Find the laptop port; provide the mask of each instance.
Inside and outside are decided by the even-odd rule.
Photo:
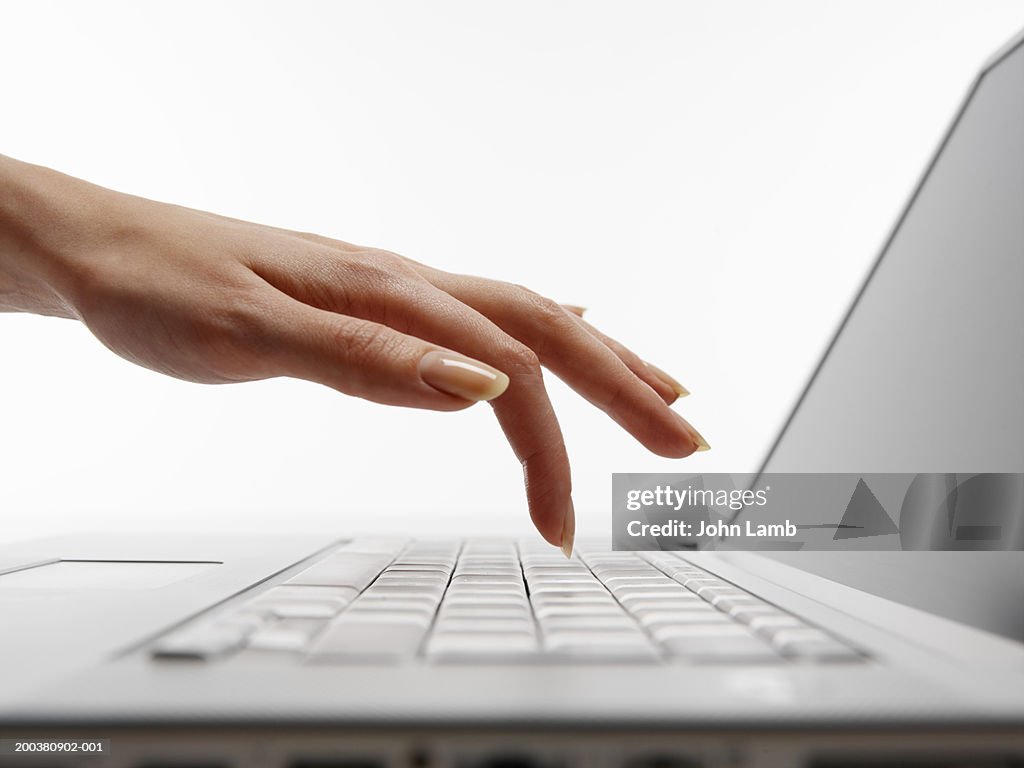
[[[670,753],[659,753],[654,753],[637,755],[629,758],[623,763],[623,768],[700,768],[701,762],[691,757]]]
[[[544,759],[532,754],[513,751],[489,754],[458,762],[459,768],[562,768],[563,764],[561,760]]]

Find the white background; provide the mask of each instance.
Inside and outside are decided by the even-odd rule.
[[[42,2],[0,4],[0,151],[125,191],[397,251],[445,269],[503,278],[590,309],[589,319],[683,381],[694,394],[676,406],[709,438],[713,451],[678,463],[653,457],[554,378],[549,386],[572,454],[579,536],[607,534],[611,471],[749,471],[757,466],[980,64],[1024,24],[1023,2],[514,2],[210,3]],[[519,468],[485,405],[454,415],[387,409],[293,380],[210,388],[164,378],[119,360],[70,320],[0,315],[0,540],[81,530],[154,530],[528,532]]]

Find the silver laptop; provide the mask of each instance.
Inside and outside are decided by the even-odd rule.
[[[741,552],[724,542],[712,552],[618,552],[584,542],[570,561],[550,547],[511,540],[201,536],[60,538],[0,548],[0,763],[131,767],[266,766],[276,768],[519,768],[868,765],[1021,766],[1024,759],[1024,556],[1021,552]],[[1021,36],[986,64],[762,469],[768,472],[1020,472],[1024,467],[1024,49]]]

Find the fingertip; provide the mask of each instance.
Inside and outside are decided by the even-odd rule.
[[[629,430],[651,452],[661,457],[676,459],[687,457],[698,451],[708,450],[707,442],[699,432],[674,410],[667,407],[657,409],[657,413],[652,413],[643,428]]]
[[[644,365],[671,391],[678,397],[685,397],[690,395],[690,391],[683,386],[676,378],[672,376],[662,369],[647,361],[643,361]]]
[[[696,452],[702,452],[710,450],[710,446],[704,437],[689,422],[676,412],[670,410],[675,419],[682,437],[682,442],[685,446],[685,451],[679,458],[691,455]]]
[[[527,493],[531,519],[541,536],[551,545],[558,548],[564,547],[567,535],[571,545],[575,530],[575,521],[571,495],[554,493],[540,494],[536,493],[537,485],[532,486],[527,478]]]
[[[560,539],[560,549],[567,559],[571,558],[573,552],[575,536],[575,516],[574,505],[570,494],[568,502],[565,518],[563,522],[562,531]]]

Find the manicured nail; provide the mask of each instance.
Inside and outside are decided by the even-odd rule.
[[[565,304],[564,308],[570,312],[578,316],[582,317],[587,310],[587,308],[575,305]]]
[[[680,397],[686,397],[691,393],[676,379],[658,367],[648,362],[644,361],[645,365]]]
[[[575,521],[574,506],[571,497],[570,497],[562,531],[561,542],[561,550],[566,558],[571,558],[573,550],[575,530]]]
[[[691,440],[696,445],[695,452],[701,452],[710,450],[710,446],[705,439],[694,427],[675,411],[671,411],[681,423]]]
[[[693,430],[692,435],[696,444],[697,444],[696,452],[703,452],[712,449],[703,436],[695,430]]]
[[[435,350],[425,354],[419,363],[419,373],[424,382],[438,390],[467,400],[480,401],[490,400],[499,396],[505,391],[509,383],[509,379],[507,375],[484,363],[446,351]]]

